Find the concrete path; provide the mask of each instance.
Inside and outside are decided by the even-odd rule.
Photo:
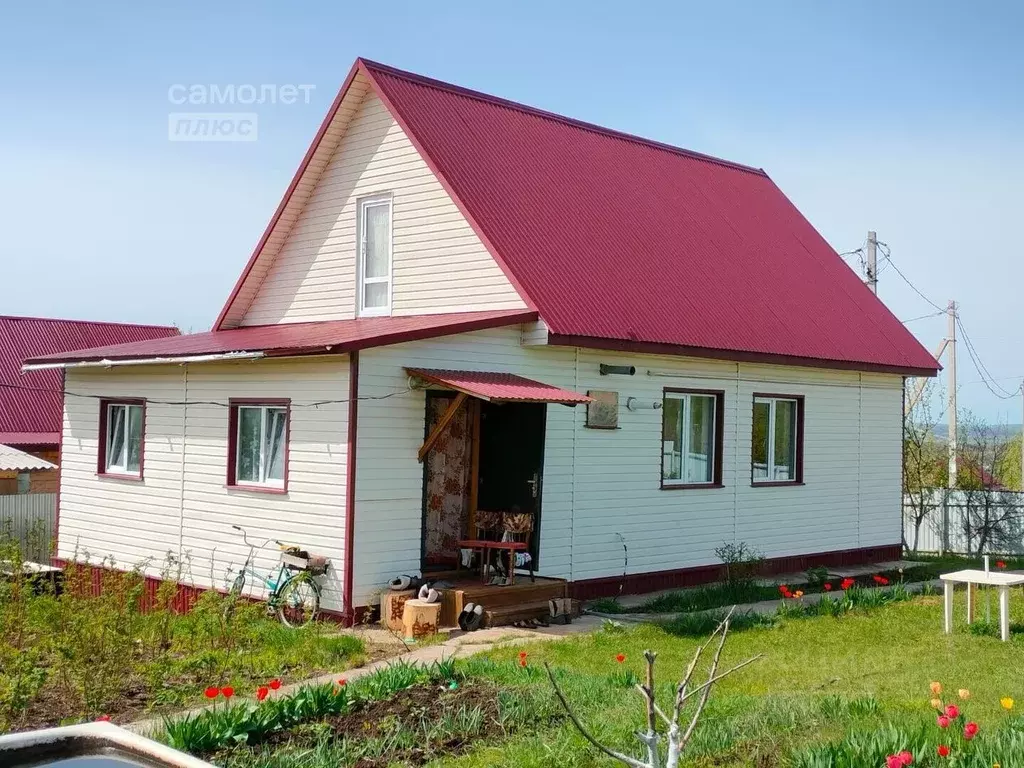
[[[356,668],[306,679],[282,687],[271,695],[275,697],[290,694],[304,686],[335,682],[342,679],[351,682],[397,662],[413,663],[427,665],[453,658],[464,658],[500,647],[532,642],[557,640],[597,630],[605,620],[591,614],[575,619],[571,625],[554,625],[529,629],[510,627],[500,627],[469,632],[454,630],[447,633],[447,638],[420,645],[405,645],[387,630],[375,628],[356,630],[355,634],[376,645],[393,644],[398,651],[396,655]],[[149,718],[120,726],[142,735],[152,734],[162,726],[162,718]],[[209,705],[175,713],[174,718],[197,714],[216,705]]]

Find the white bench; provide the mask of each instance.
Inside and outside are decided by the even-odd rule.
[[[1010,634],[1009,607],[1009,590],[1011,586],[1024,585],[1024,575],[1015,573],[985,571],[981,570],[968,569],[940,575],[944,588],[944,632],[948,634],[952,633],[953,615],[953,601],[954,585],[958,583],[967,584],[967,614],[968,624],[973,623],[976,597],[976,585],[996,586],[999,591],[1000,633],[1002,641],[1008,641]]]

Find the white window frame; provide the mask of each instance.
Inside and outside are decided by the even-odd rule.
[[[105,403],[106,410],[105,417],[105,430],[104,473],[114,475],[120,475],[132,477],[141,477],[143,462],[145,421],[143,405],[139,403],[114,401]],[[130,449],[129,438],[130,410],[134,408],[139,410],[140,439],[139,458],[139,469],[128,469]],[[124,464],[113,464],[112,452],[113,438],[112,425],[114,424],[113,411],[118,408],[126,409],[122,422],[124,453]]]
[[[801,411],[799,398],[793,397],[754,396],[754,404],[767,404],[769,407],[767,437],[767,477],[759,478],[754,475],[753,446],[751,456],[751,480],[753,484],[770,484],[789,483],[796,484],[800,482],[800,427]],[[793,461],[791,469],[791,477],[781,480],[774,477],[778,468],[775,462],[775,449],[776,407],[779,402],[793,403],[794,422],[793,429]]]
[[[665,476],[665,440],[664,435],[666,410],[662,407],[662,440],[661,483],[662,487],[689,486],[716,486],[718,482],[717,462],[719,393],[710,391],[706,392],[685,392],[666,390],[663,394],[663,400],[681,400],[683,405],[680,459],[680,478],[669,478]],[[712,404],[710,427],[711,426],[710,452],[708,458],[708,465],[710,469],[710,480],[687,480],[687,462],[690,453],[692,398],[702,398],[711,400]]]
[[[288,471],[288,443],[290,436],[290,408],[284,404],[238,403],[231,406],[236,409],[235,428],[234,485],[241,487],[284,489]],[[260,451],[258,480],[244,480],[239,477],[240,453],[242,446],[241,434],[242,422],[242,412],[246,409],[261,411],[259,442]],[[267,477],[269,462],[267,438],[271,411],[283,411],[285,415],[283,469],[283,477],[279,479]]]
[[[394,230],[393,209],[393,199],[391,194],[379,194],[360,198],[357,202],[357,278],[356,313],[358,317],[390,316],[392,309],[393,275],[393,234]],[[388,268],[386,277],[367,278],[365,266],[367,251],[366,247],[367,241],[366,212],[369,207],[386,206],[388,211]],[[380,307],[365,307],[365,287],[369,285],[387,283],[387,304]]]

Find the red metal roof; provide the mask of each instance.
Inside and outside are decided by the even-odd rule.
[[[527,402],[559,403],[569,405],[574,405],[591,402],[592,398],[572,391],[563,389],[509,373],[431,369],[406,368],[407,372],[428,382],[438,384],[485,400]]]
[[[21,365],[26,358],[68,352],[73,350],[125,342],[133,342],[177,335],[180,331],[173,327],[26,317],[0,316],[0,443],[22,445],[57,444],[62,424],[61,371],[41,371],[21,374]]]
[[[260,352],[275,356],[338,353],[426,338],[532,321],[537,317],[536,312],[519,310],[502,310],[398,317],[382,317],[245,327],[222,331],[215,331],[83,350],[73,353],[39,356],[26,361],[34,364],[187,357],[248,352]]]
[[[939,366],[931,355],[861,281],[763,171],[591,125],[360,59],[353,71],[362,70],[509,277],[550,328],[551,342],[781,362],[933,374]]]

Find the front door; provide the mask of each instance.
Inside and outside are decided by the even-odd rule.
[[[480,434],[477,508],[483,510],[531,513],[535,519],[530,540],[530,552],[536,565],[538,558],[544,439],[547,404],[531,403],[504,403],[482,402],[480,406]]]

